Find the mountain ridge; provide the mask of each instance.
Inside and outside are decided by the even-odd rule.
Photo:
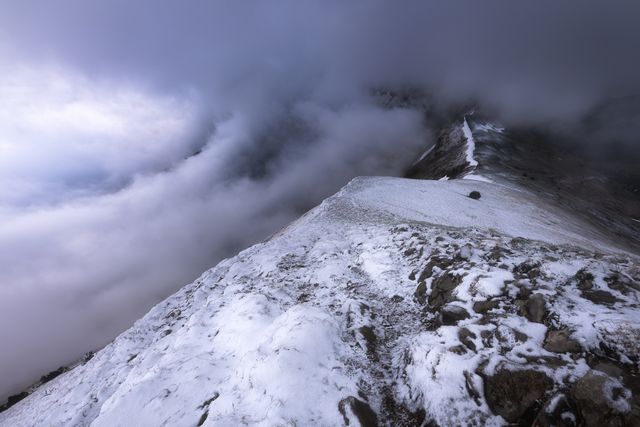
[[[0,425],[130,425],[133,419],[139,425],[503,425],[514,423],[533,425],[624,425],[640,421],[638,372],[640,327],[637,311],[640,300],[638,255],[577,215],[519,186],[479,181],[467,178],[438,181],[375,177],[354,179],[340,191],[268,239],[219,264],[157,306],[89,360],[47,382],[0,415]],[[455,142],[466,151],[463,131]],[[479,191],[480,199],[469,198],[471,191]]]

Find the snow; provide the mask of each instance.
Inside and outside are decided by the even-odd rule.
[[[494,183],[491,179],[481,175],[470,173],[461,178],[463,179],[477,181],[490,183]]]
[[[500,134],[505,132],[505,128],[499,126],[492,123],[479,123],[475,125],[475,130],[481,132],[489,132],[500,133]]]
[[[499,417],[488,415],[489,409],[483,401],[480,405],[471,404],[466,387],[466,377],[460,373],[465,372],[473,379],[478,376],[474,372],[482,357],[472,353],[466,353],[461,355],[453,353],[448,350],[452,343],[458,343],[457,328],[453,327],[442,327],[435,334],[425,333],[415,337],[413,341],[409,343],[410,352],[407,358],[412,361],[404,368],[408,378],[407,387],[401,395],[416,407],[424,407],[427,412],[432,414],[439,426],[445,423],[452,425],[458,424],[455,420],[472,419],[482,425],[492,426],[504,424]]]
[[[435,148],[437,146],[434,144],[429,148],[414,162],[412,166],[418,163],[428,156]]]
[[[543,202],[533,195],[510,187],[482,182],[463,180],[437,181],[424,181],[394,178],[369,177],[354,179],[337,198],[343,197],[353,203],[376,212],[384,212],[405,221],[418,221],[455,227],[474,227],[496,230],[507,235],[558,244],[573,244],[587,248],[624,251],[614,242],[610,242],[603,236],[592,230],[590,226],[558,208]],[[471,199],[466,195],[475,190],[481,193],[481,200]]]
[[[467,142],[466,149],[466,158],[469,165],[473,167],[477,167],[478,163],[473,157],[475,149],[475,141],[471,130],[465,116],[463,124],[463,132]]]
[[[530,366],[527,358],[561,358],[562,366],[536,365],[558,383],[576,380],[590,369],[583,358],[552,354],[542,347],[548,327],[519,315],[514,301],[523,287],[543,294],[557,318],[585,348],[596,348],[599,340],[607,340],[611,348],[626,352],[640,336],[637,312],[638,294],[611,291],[621,301],[610,308],[583,299],[572,278],[581,267],[594,273],[594,287],[605,287],[604,277],[613,269],[624,272],[634,261],[621,250],[615,255],[595,255],[587,250],[613,250],[613,244],[564,211],[545,205],[528,193],[490,183],[469,180],[423,181],[392,178],[359,178],[295,222],[267,240],[223,262],[157,306],[93,358],[38,388],[33,394],[0,415],[0,425],[16,427],[36,425],[59,426],[198,425],[317,425],[321,426],[356,425],[354,410],[344,406],[351,396],[369,406],[386,425],[384,403],[390,400],[409,411],[426,410],[428,420],[440,425],[506,425],[505,420],[493,414],[485,401],[479,368],[488,376],[498,367],[519,368]],[[435,308],[417,303],[415,295],[424,266],[440,255],[454,264],[435,266],[431,277],[424,278],[429,297],[434,277],[445,272],[461,278],[448,303],[464,308],[470,315],[455,325],[426,328],[440,317]],[[525,261],[539,266],[539,281],[515,276],[516,267]],[[475,302],[498,301],[489,318],[474,310]],[[468,350],[459,333],[466,327],[475,350]],[[500,261],[487,262],[491,249],[504,248]],[[478,201],[466,196],[475,189],[483,195]],[[471,398],[469,389],[479,394]]]

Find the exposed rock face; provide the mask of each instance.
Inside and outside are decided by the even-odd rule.
[[[467,142],[460,122],[455,125],[442,131],[438,138],[437,143],[407,172],[407,176],[412,178],[427,179],[440,179],[444,177],[451,179],[460,177],[474,169],[474,166],[469,163],[465,153]]]

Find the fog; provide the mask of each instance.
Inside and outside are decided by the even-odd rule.
[[[586,147],[637,146],[639,108],[627,119],[606,106],[640,96],[638,5],[624,2],[538,2],[529,4],[497,2],[274,1],[270,2],[198,1],[0,1],[0,333],[0,397],[15,392],[47,372],[107,343],[155,304],[222,259],[270,235],[358,175],[399,175],[434,140],[430,118],[412,109],[384,109],[371,94],[374,88],[419,88],[429,94],[433,111],[444,111],[454,105],[474,104],[508,126],[543,126],[580,137]]]

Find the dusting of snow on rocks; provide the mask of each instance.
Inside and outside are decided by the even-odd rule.
[[[538,204],[527,193],[488,183],[472,181],[417,181],[387,178],[359,178],[279,233],[221,263],[160,304],[92,358],[39,387],[31,395],[0,414],[2,426],[182,426],[247,425],[263,426],[486,425],[565,425],[638,425],[640,392],[637,379],[640,360],[640,270],[638,259],[559,211]],[[466,197],[472,189],[483,193],[480,201]]]

